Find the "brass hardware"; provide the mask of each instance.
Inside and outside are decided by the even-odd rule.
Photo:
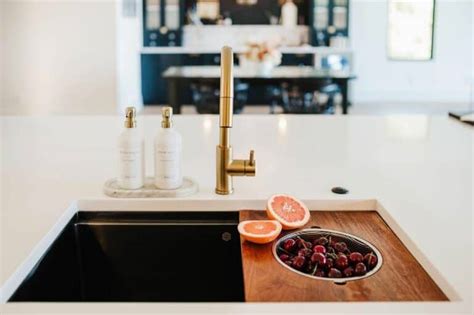
[[[173,111],[172,107],[166,106],[165,105],[162,109],[162,120],[161,124],[162,128],[171,128],[172,126],[172,119]]]
[[[232,127],[233,105],[233,95],[234,91],[233,84],[233,56],[232,47],[224,46],[221,51],[221,69],[220,92],[220,127]]]
[[[136,117],[136,111],[135,107],[127,107],[125,110],[125,116],[124,127],[127,128],[135,128],[137,124]]]
[[[224,195],[233,193],[233,185],[232,176],[255,176],[256,172],[256,162],[254,158],[254,150],[250,151],[249,160],[233,160],[232,155],[232,148],[230,144],[230,128],[232,128],[233,108],[233,53],[230,47],[224,46],[221,51],[221,71],[220,94],[220,118],[219,123],[220,129],[219,133],[220,141],[216,148],[216,193]]]

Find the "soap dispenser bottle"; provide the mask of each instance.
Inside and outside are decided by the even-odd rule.
[[[124,129],[120,135],[118,143],[119,159],[119,164],[118,185],[124,189],[138,189],[143,187],[145,178],[144,143],[143,136],[137,128],[136,115],[136,109],[133,107],[127,107],[125,111],[125,116]]]
[[[286,0],[281,9],[281,24],[286,27],[296,27],[297,25],[298,13],[298,9],[293,0]]]
[[[173,127],[172,117],[173,113],[172,108],[168,106],[162,108],[162,118],[161,127],[156,136],[154,145],[155,147],[155,186],[159,189],[178,189],[182,184],[182,167],[181,163],[182,147],[182,140],[181,136]]]

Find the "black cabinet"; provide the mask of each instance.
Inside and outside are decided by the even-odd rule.
[[[169,67],[182,65],[182,55],[176,54],[141,54],[141,85],[143,101],[145,105],[150,105],[167,104],[167,81],[162,77],[162,73]]]
[[[214,54],[189,54],[183,55],[183,64],[192,66],[193,65],[220,65],[220,54],[216,53]]]
[[[309,21],[310,31],[310,43],[314,46],[329,46],[330,38],[334,36],[349,36],[349,0],[309,0],[309,7],[310,17]]]
[[[290,66],[312,66],[314,63],[314,55],[312,54],[283,54],[282,57],[282,61],[281,65]]]
[[[184,1],[176,0],[142,0],[143,42],[143,46],[181,46],[182,42],[182,28],[184,24]]]

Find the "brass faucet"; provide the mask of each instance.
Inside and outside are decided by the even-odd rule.
[[[220,141],[216,148],[216,193],[224,195],[233,193],[233,187],[232,176],[255,176],[256,170],[256,163],[254,159],[254,151],[250,150],[250,156],[248,160],[234,160],[232,157],[232,148],[230,144],[230,129],[232,128],[233,110],[233,53],[231,47],[224,46],[221,51],[221,68],[220,91],[220,102],[219,106],[220,114],[220,124],[219,133]]]

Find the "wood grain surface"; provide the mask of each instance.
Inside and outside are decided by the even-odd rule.
[[[306,227],[317,226],[349,233],[364,239],[376,246],[383,256],[383,265],[377,273],[365,279],[350,281],[343,285],[327,281],[308,278],[292,272],[278,263],[272,253],[272,243],[263,245],[257,245],[242,240],[242,252],[245,290],[245,297],[247,302],[306,301],[448,301],[445,295],[382,219],[375,211],[319,211],[311,213],[311,219]],[[264,211],[244,210],[240,214],[240,220],[265,219],[266,215]]]

